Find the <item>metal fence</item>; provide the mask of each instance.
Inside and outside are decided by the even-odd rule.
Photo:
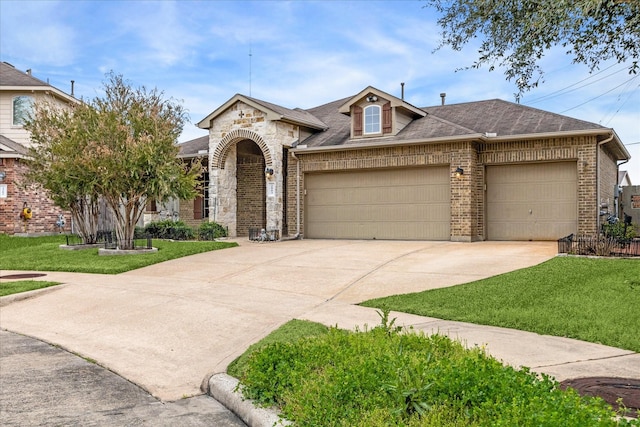
[[[96,233],[95,239],[89,239],[94,242],[95,240],[96,244],[102,245],[110,243],[115,241],[116,239],[115,231],[107,230],[101,230]],[[82,245],[85,243],[80,236],[76,234],[70,234],[66,236],[66,240],[67,246],[73,246]]]
[[[583,255],[624,257],[640,257],[640,239],[620,239],[603,236],[574,236],[573,234],[558,240],[558,253],[564,254]]]
[[[127,242],[118,241],[115,231],[100,231],[97,233],[96,242],[97,245],[106,249],[116,249],[122,247],[130,247],[134,249],[152,249],[152,237],[147,235],[135,237],[132,241],[125,241]],[[78,246],[84,244],[79,235],[67,235],[66,238],[67,246]],[[131,245],[126,245],[122,243],[131,243]]]
[[[249,228],[249,241],[266,241],[271,242],[279,240],[279,230],[275,229],[253,228]]]

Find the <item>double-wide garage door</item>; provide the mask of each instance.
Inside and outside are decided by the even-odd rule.
[[[450,180],[448,167],[422,167],[418,168],[388,169],[305,174],[305,237],[314,238],[427,240],[450,240]]]
[[[577,166],[575,162],[548,163],[488,166],[486,170],[487,198],[487,236],[489,240],[555,240],[577,231]]]

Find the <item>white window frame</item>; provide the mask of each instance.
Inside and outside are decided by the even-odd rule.
[[[367,135],[376,134],[382,134],[382,111],[381,106],[377,105],[369,105],[364,108],[363,113],[363,134]],[[377,122],[372,121],[377,118]]]
[[[24,98],[27,103],[29,104],[26,110],[27,115],[33,111],[34,97],[27,95],[17,95],[12,98],[12,126],[17,127],[23,127],[24,123],[27,118],[26,116],[18,117],[16,115],[16,101],[21,98]]]

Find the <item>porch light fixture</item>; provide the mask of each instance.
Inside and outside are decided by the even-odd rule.
[[[266,178],[270,178],[274,173],[274,172],[273,168],[266,167],[265,170],[265,174]]]
[[[460,167],[459,167],[455,170],[455,174],[457,178],[459,178],[464,174],[464,170]]]

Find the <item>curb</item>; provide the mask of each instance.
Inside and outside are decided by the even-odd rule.
[[[292,423],[281,418],[276,410],[267,408],[261,408],[253,405],[251,401],[244,398],[238,388],[239,380],[224,373],[220,373],[212,375],[209,381],[208,394],[234,413],[240,418],[250,427],[261,427],[290,426]]]
[[[12,303],[36,297],[47,293],[52,292],[66,285],[65,283],[59,283],[61,284],[51,286],[44,288],[13,294],[8,295],[0,297],[0,307],[3,307]]]

